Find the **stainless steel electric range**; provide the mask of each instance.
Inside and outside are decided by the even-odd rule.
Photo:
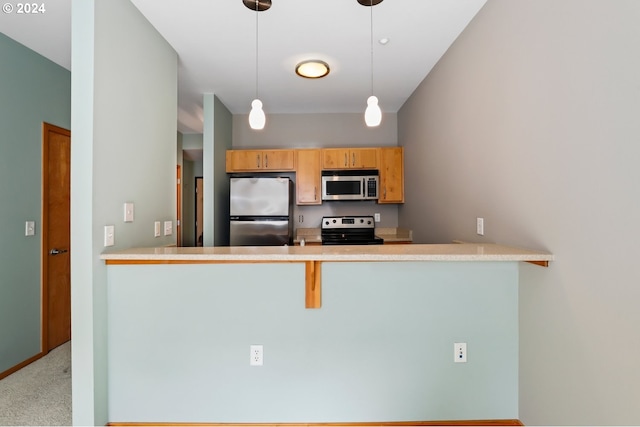
[[[383,239],[375,236],[375,225],[373,216],[329,216],[322,218],[321,233],[322,245],[364,245],[383,244]]]

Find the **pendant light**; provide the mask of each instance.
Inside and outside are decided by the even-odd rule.
[[[251,104],[252,107],[249,116],[249,124],[252,129],[256,130],[260,130],[264,128],[266,121],[266,117],[262,107],[264,106],[258,96],[258,78],[259,74],[258,65],[258,40],[259,42],[258,12],[266,10],[271,6],[271,0],[243,0],[244,5],[250,9],[255,10],[256,14],[256,73],[256,95]]]
[[[365,112],[365,122],[368,127],[376,127],[381,123],[382,117],[382,113],[379,105],[378,104],[378,98],[373,93],[373,6],[378,4],[384,0],[363,0],[357,0],[361,4],[370,7],[370,54],[371,62],[370,66],[371,72],[371,94],[367,100],[367,106]]]

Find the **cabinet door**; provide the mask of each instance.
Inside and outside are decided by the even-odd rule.
[[[262,167],[264,170],[275,171],[281,171],[294,170],[294,150],[273,150],[269,151],[262,151]]]
[[[299,205],[318,205],[322,203],[321,196],[321,150],[317,149],[297,150],[296,185],[296,203]]]
[[[380,191],[378,203],[404,203],[404,179],[403,156],[403,147],[386,147],[379,149],[379,157],[380,165],[379,169],[380,177]]]
[[[226,172],[249,171],[262,170],[262,152],[257,150],[230,150],[226,152]]]
[[[340,148],[333,148],[329,149],[322,149],[322,168],[331,170],[334,169],[345,169],[350,168],[350,153],[348,149]]]
[[[360,149],[356,148],[350,150],[350,168],[374,169],[378,169],[378,161],[377,157],[378,149],[374,148],[364,148]]]

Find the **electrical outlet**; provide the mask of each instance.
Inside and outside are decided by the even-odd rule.
[[[380,222],[381,220],[381,218],[380,213],[374,213],[374,221],[376,222]]]
[[[459,363],[466,363],[467,361],[467,344],[465,343],[454,343],[454,362]]]
[[[479,217],[478,216],[476,225],[477,227],[477,234],[483,236],[484,234],[484,219]]]
[[[261,345],[250,345],[250,366],[262,366],[263,364],[263,346]]]
[[[173,225],[172,221],[165,221],[164,224],[164,234],[165,236],[172,235],[172,225]]]

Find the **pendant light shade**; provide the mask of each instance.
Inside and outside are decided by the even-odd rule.
[[[266,121],[266,117],[264,112],[262,108],[262,102],[258,99],[254,99],[252,102],[252,108],[249,115],[249,123],[251,128],[256,130],[260,130],[264,128]]]
[[[375,127],[381,124],[382,116],[382,112],[378,104],[378,98],[372,94],[367,100],[367,106],[365,112],[365,122],[368,127]]]

